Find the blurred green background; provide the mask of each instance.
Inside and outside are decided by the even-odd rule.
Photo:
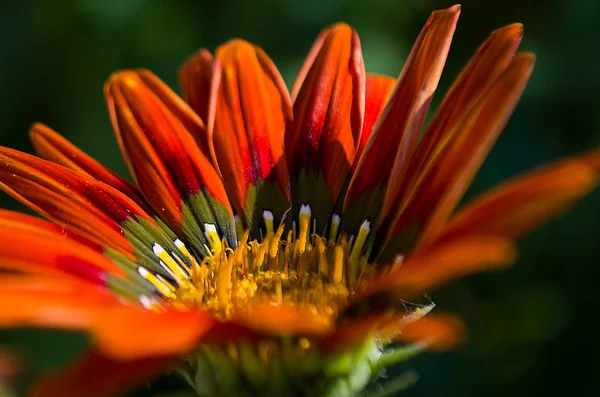
[[[322,27],[342,19],[352,24],[360,34],[367,71],[397,75],[415,37],[432,10],[453,5],[449,0],[401,0],[207,1],[93,0],[63,1],[32,0],[17,2],[3,1],[0,7],[0,145],[31,151],[26,131],[32,122],[42,120],[109,167],[126,174],[111,131],[102,94],[103,81],[117,68],[148,67],[175,88],[177,69],[186,56],[202,46],[211,49],[236,35],[261,45],[277,63],[289,86],[312,42]],[[431,295],[440,310],[457,312],[467,320],[471,334],[466,346],[451,353],[425,355],[392,372],[417,371],[421,380],[405,394],[409,396],[506,396],[587,395],[596,390],[599,352],[598,281],[600,274],[600,192],[596,192],[570,213],[523,240],[518,264],[506,272],[471,277]],[[438,93],[444,92],[478,45],[493,29],[518,20],[526,26],[521,49],[537,53],[536,69],[521,103],[467,195],[472,195],[501,180],[544,162],[600,146],[600,3],[596,0],[466,0]],[[7,331],[0,333],[0,345],[16,346],[27,353],[26,364],[34,374],[64,363],[86,345],[84,337],[55,332]],[[24,209],[7,196],[0,194],[0,207]]]

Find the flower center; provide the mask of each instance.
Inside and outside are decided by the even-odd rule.
[[[180,258],[176,253],[169,253],[161,246],[155,243],[153,249],[162,267],[170,276],[171,281],[142,267],[138,267],[139,274],[153,285],[169,304],[183,309],[198,308],[210,311],[224,320],[230,319],[235,312],[251,309],[255,304],[290,305],[308,310],[313,314],[325,318],[333,318],[347,301],[349,295],[364,272],[369,270],[363,249],[370,230],[369,222],[365,221],[356,236],[347,237],[344,233],[338,237],[339,216],[333,215],[328,238],[318,235],[311,228],[311,212],[309,206],[303,205],[300,211],[298,225],[287,231],[283,224],[275,229],[271,212],[265,210],[263,217],[267,230],[261,240],[249,240],[249,231],[245,231],[239,241],[238,247],[233,249],[220,237],[214,225],[205,225],[206,239],[211,246],[206,249],[210,253],[202,260],[192,254],[179,239],[174,243],[185,258]]]

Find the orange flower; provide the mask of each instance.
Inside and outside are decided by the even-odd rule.
[[[235,39],[218,48],[214,56],[204,49],[191,57],[180,70],[183,100],[148,70],[117,71],[107,80],[104,92],[119,145],[136,185],[131,184],[112,173],[49,128],[35,123],[30,137],[41,158],[0,147],[0,188],[51,221],[0,210],[0,294],[0,327],[34,326],[80,330],[91,334],[95,349],[63,372],[51,376],[35,386],[34,396],[109,395],[175,368],[200,395],[258,394],[349,395],[363,390],[382,368],[427,348],[447,348],[458,342],[464,331],[461,321],[450,315],[425,315],[434,307],[406,303],[441,284],[471,273],[508,266],[515,260],[514,240],[570,207],[597,184],[598,153],[567,159],[506,183],[455,212],[457,205],[513,110],[533,69],[534,55],[516,52],[523,32],[519,23],[497,30],[483,43],[446,95],[420,140],[420,133],[447,56],[460,10],[457,6],[431,14],[397,79],[365,73],[358,34],[348,25],[336,24],[320,33],[289,94],[273,62],[258,46]],[[405,347],[389,348],[400,341]]]

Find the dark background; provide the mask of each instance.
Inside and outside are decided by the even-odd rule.
[[[360,33],[367,71],[397,75],[413,41],[432,10],[453,5],[450,1],[427,0],[181,1],[120,0],[38,1],[8,2],[0,2],[0,144],[31,152],[26,130],[33,121],[43,121],[111,168],[126,173],[108,122],[101,85],[110,73],[119,68],[148,67],[175,88],[177,68],[188,55],[202,46],[214,50],[218,44],[238,35],[262,46],[273,59],[290,85],[317,32],[326,25],[341,20],[351,23]],[[466,319],[471,333],[466,346],[451,353],[421,356],[396,371],[415,370],[421,379],[406,395],[516,396],[587,395],[596,390],[598,366],[598,277],[600,273],[600,193],[594,193],[569,214],[521,241],[521,257],[516,266],[505,272],[475,276],[433,294],[438,310],[457,312]],[[492,30],[517,20],[526,26],[521,49],[537,53],[537,66],[522,101],[470,190],[470,196],[499,181],[538,164],[600,146],[600,3],[596,0],[464,0],[461,17],[438,94],[446,89],[476,48]],[[7,331],[0,333],[0,345],[17,346],[27,353],[27,367],[36,374],[65,362],[85,345],[84,337],[57,332]],[[24,209],[4,194],[0,194],[0,207]]]

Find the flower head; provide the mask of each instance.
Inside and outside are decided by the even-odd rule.
[[[421,132],[449,50],[460,7],[433,12],[416,41],[397,80],[365,72],[358,34],[343,22],[325,29],[318,37],[289,93],[275,65],[261,48],[237,38],[219,47],[213,55],[204,49],[191,56],[179,71],[184,100],[148,70],[117,71],[108,79],[104,91],[117,140],[135,184],[118,177],[43,124],[33,125],[30,138],[41,158],[0,147],[0,187],[50,221],[8,211],[0,211],[0,266],[9,271],[0,275],[1,326],[36,326],[86,330],[93,338],[94,350],[68,370],[37,385],[37,396],[109,394],[175,367],[199,395],[314,394],[354,395],[364,389],[384,367],[425,349],[451,347],[461,337],[462,325],[454,316],[429,314],[434,305],[410,304],[428,291],[459,276],[510,265],[515,259],[514,240],[572,205],[597,185],[598,154],[564,160],[503,184],[456,211],[459,201],[513,111],[533,69],[534,55],[516,52],[523,32],[519,23],[492,32],[451,86],[421,138]],[[397,341],[405,347],[389,349]]]

